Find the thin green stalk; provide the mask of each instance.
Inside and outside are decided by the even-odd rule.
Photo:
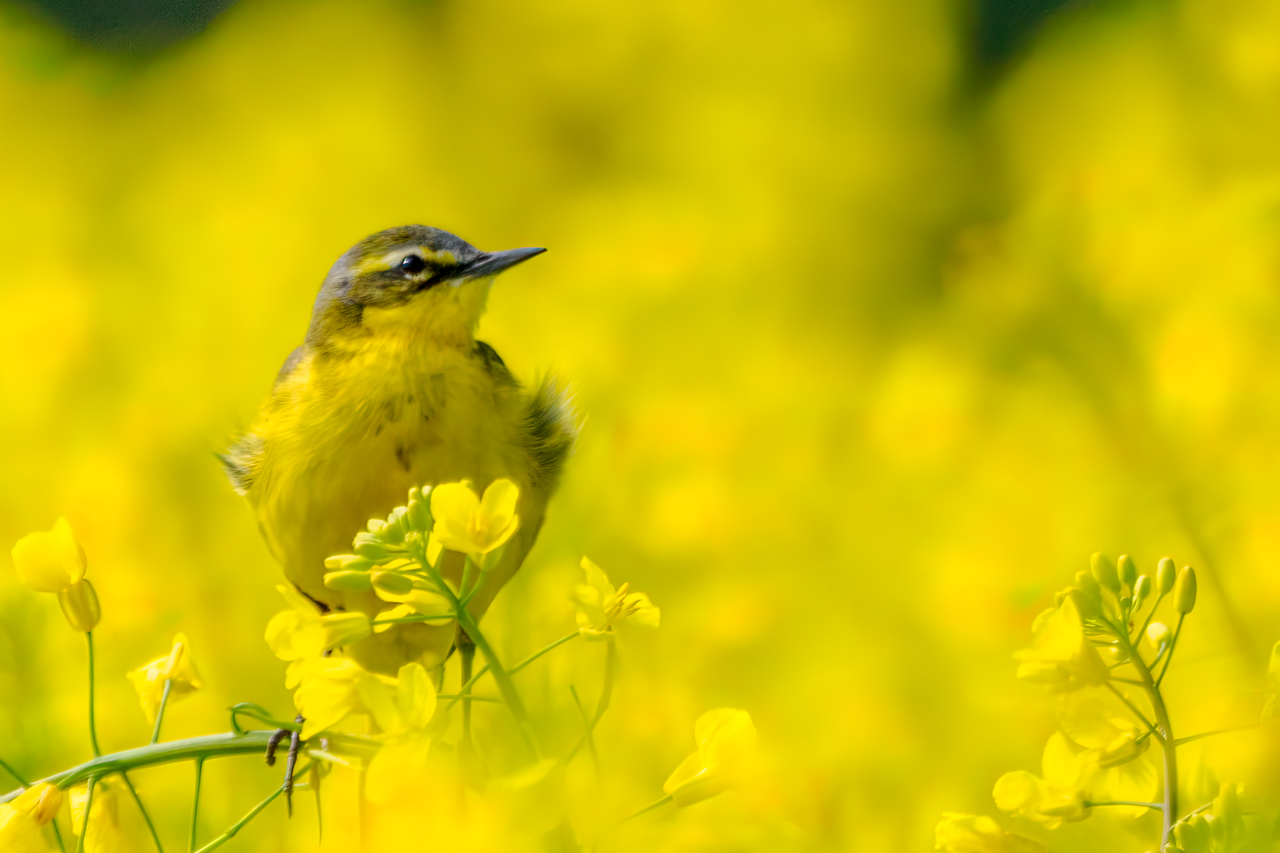
[[[247,824],[284,792],[286,786],[282,785],[277,788],[267,797],[258,804],[239,821],[219,836],[194,853],[208,853],[230,840]]]
[[[1168,593],[1160,592],[1155,602],[1143,623],[1136,636],[1140,640],[1144,634],[1160,604]]]
[[[1174,746],[1180,746],[1201,739],[1217,735],[1261,727],[1261,723],[1254,723],[1204,732],[1193,735],[1180,738],[1174,741]]]
[[[194,853],[196,846],[199,807],[201,791],[202,772],[204,757],[198,757],[195,762],[195,779],[191,823],[188,850]]]
[[[1130,644],[1130,651],[1134,665],[1148,695],[1160,734],[1160,743],[1163,755],[1164,791],[1161,849],[1169,844],[1173,824],[1177,817],[1177,769],[1176,740],[1173,734],[1168,713],[1158,683],[1136,649]]]
[[[453,621],[453,616],[429,616],[420,614],[413,616],[399,617],[374,620],[371,624],[375,626],[395,624],[416,623],[427,623],[434,622],[441,623]]]
[[[163,691],[155,722],[153,728],[150,744],[156,744],[159,739],[162,724],[165,712],[170,695],[172,686],[172,679],[165,679]]]
[[[83,808],[83,813],[77,846],[77,853],[84,853],[89,822],[97,779],[97,776],[88,778],[86,799]]]
[[[1182,613],[1179,617],[1172,641],[1171,641],[1165,658],[1163,667],[1158,678],[1155,679],[1155,686],[1158,688],[1162,682],[1169,667],[1182,629],[1186,614]]]
[[[457,612],[459,623],[484,656],[501,695],[517,722],[519,731],[526,744],[535,756],[540,756],[540,751],[530,726],[527,712],[509,673],[503,668],[499,659],[480,630],[475,620],[465,608],[459,608]]]
[[[509,674],[514,675],[544,655],[561,645],[580,636],[577,630],[557,640],[508,669]],[[450,708],[479,681],[479,679],[489,672],[489,666],[485,665],[468,681],[461,686],[457,697],[439,697],[454,699],[448,707]],[[480,701],[478,696],[476,701]]]
[[[601,769],[600,761],[592,733],[592,722],[583,705],[574,686],[571,684],[569,688],[576,706],[582,718],[584,726],[584,735],[597,772],[598,774]]]
[[[1145,807],[1153,809],[1160,809],[1164,806],[1160,803],[1120,800],[1112,800],[1110,801],[1084,801],[1083,806],[1087,808],[1107,806],[1136,806]]]
[[[594,730],[610,705],[613,687],[616,661],[616,645],[610,640],[606,653],[605,671],[600,699],[595,713],[589,722],[586,733],[573,748],[569,750],[561,760],[561,763],[567,765],[593,735]]]
[[[51,821],[51,825],[60,853],[66,853],[66,847],[58,823],[56,816]]]
[[[126,773],[122,771],[120,775],[131,794],[149,830],[157,849],[158,853],[163,853],[163,847],[154,824],[135,787]]]
[[[648,812],[656,809],[672,801],[673,795],[667,795],[623,819],[622,823],[625,823],[642,815]]]
[[[89,704],[88,715],[88,725],[93,755],[97,757],[102,755],[98,742],[96,732],[94,685],[95,680],[94,671],[95,667],[94,658],[94,649],[92,631],[85,632],[88,654],[88,700]]]
[[[108,775],[138,768],[191,760],[198,757],[210,758],[236,755],[263,754],[273,731],[250,731],[242,735],[227,733],[176,740],[108,754],[44,778],[39,781],[65,789],[89,778]],[[0,795],[0,804],[11,801],[21,794],[22,788]]]
[[[460,658],[461,671],[460,676],[462,685],[467,683],[472,676],[472,670],[475,652],[475,645],[464,631],[459,631],[457,642]],[[464,693],[462,700],[462,736],[461,745],[464,761],[469,761],[473,751],[471,726],[472,720],[472,707],[470,693]],[[472,565],[468,559],[468,569]]]
[[[460,700],[467,698],[474,702],[502,703],[501,699],[497,697],[481,696],[477,696],[470,694],[463,694],[459,693],[451,694],[445,694],[441,693],[436,695],[438,699]]]
[[[0,768],[4,769],[7,773],[11,776],[21,785],[25,788],[30,786],[28,782],[10,765],[2,759],[0,759]]]
[[[1157,739],[1157,741],[1163,742],[1162,735],[1137,707],[1120,691],[1107,681],[1107,686],[1129,709],[1148,729],[1148,733]],[[1145,687],[1142,682],[1138,682],[1139,685]]]
[[[465,557],[464,568],[459,588],[459,595],[460,603],[465,607],[478,589],[480,584],[476,564],[469,555]]]

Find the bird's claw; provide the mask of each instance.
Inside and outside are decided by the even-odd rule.
[[[287,755],[283,787],[289,816],[293,813],[291,800],[294,784],[294,773],[299,749],[301,743],[300,730],[281,729],[274,731],[268,743],[266,754],[266,763],[270,766],[274,766],[276,758],[276,752],[280,743],[287,737],[289,738],[289,747]],[[297,715],[294,721],[300,725],[305,721],[303,715]]]

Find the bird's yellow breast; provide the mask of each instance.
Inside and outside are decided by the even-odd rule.
[[[527,458],[520,442],[520,389],[506,375],[493,373],[472,349],[404,335],[373,334],[340,352],[306,352],[276,387],[254,431],[262,441],[261,455],[248,497],[255,508],[266,539],[291,580],[316,599],[340,605],[340,597],[322,586],[324,557],[350,551],[353,536],[369,518],[383,516],[404,501],[411,486],[469,479],[480,489],[501,476],[514,480],[524,497],[532,494]]]

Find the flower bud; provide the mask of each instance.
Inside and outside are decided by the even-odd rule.
[[[1127,614],[1131,612],[1132,600],[1130,596],[1122,596],[1119,602],[1121,614]]]
[[[386,520],[374,518],[376,519],[370,519],[367,523],[367,531],[375,536],[380,536],[388,526]]]
[[[1156,575],[1157,587],[1161,595],[1166,595],[1171,592],[1175,584],[1176,572],[1174,561],[1170,557],[1165,557],[1159,561]]]
[[[63,613],[68,622],[74,630],[87,633],[93,630],[100,620],[101,612],[96,591],[88,579],[82,579],[58,594],[58,600]]]
[[[1082,620],[1095,619],[1101,615],[1098,601],[1086,595],[1076,588],[1068,588],[1064,593],[1064,598],[1070,598],[1073,602],[1079,615]]]
[[[1134,560],[1128,555],[1122,555],[1119,559],[1117,565],[1118,576],[1121,583],[1132,588],[1135,582],[1138,574]]]
[[[1096,600],[1100,600],[1100,588],[1097,582],[1089,572],[1082,571],[1075,574],[1075,587],[1088,597]]]
[[[407,506],[407,523],[412,530],[420,532],[427,532],[432,528],[433,522],[429,507],[429,501],[424,499],[411,499]]]
[[[372,567],[373,563],[367,559],[353,554],[337,555],[326,558],[323,564],[327,569],[338,571],[352,571],[363,572]]]
[[[325,632],[324,648],[329,649],[345,646],[372,635],[372,628],[369,617],[364,613],[353,611],[333,613],[320,617],[321,625]]]
[[[1069,590],[1060,590],[1054,594],[1054,608],[1060,607],[1063,601],[1064,601]]]
[[[1150,576],[1144,575],[1140,575],[1137,579],[1134,586],[1133,605],[1135,609],[1139,609],[1149,596],[1152,589],[1152,580]]]
[[[371,588],[370,573],[363,571],[340,570],[340,571],[326,573],[324,577],[324,584],[327,588],[339,591],[350,592],[366,591]]]
[[[405,575],[394,572],[374,572],[371,577],[373,588],[378,592],[398,596],[406,595],[413,590],[413,581]]]
[[[57,814],[64,800],[64,791],[55,786],[44,783],[37,783],[31,790],[39,789],[39,796],[35,807],[30,814],[39,825],[43,826],[50,822]]]
[[[1098,767],[1104,769],[1119,766],[1130,762],[1142,755],[1150,745],[1150,740],[1138,741],[1132,733],[1125,733],[1120,735],[1107,744],[1097,757]]]
[[[375,562],[387,559],[391,556],[391,552],[372,533],[359,533],[354,540],[356,554],[360,556]]]
[[[1113,592],[1117,592],[1120,588],[1120,583],[1115,564],[1107,556],[1100,552],[1095,552],[1091,558],[1091,571],[1100,586]]]
[[[1175,827],[1173,833],[1177,845],[1185,850],[1193,850],[1208,849],[1210,843],[1209,832],[1209,825],[1203,814],[1194,814]]]
[[[1151,646],[1158,651],[1170,640],[1170,629],[1164,623],[1158,622],[1153,622],[1146,628],[1146,637]]]
[[[1174,593],[1175,610],[1181,614],[1189,614],[1195,606],[1197,593],[1197,585],[1194,569],[1188,566],[1183,568],[1178,575]]]
[[[1224,822],[1233,822],[1240,817],[1240,806],[1236,782],[1222,782],[1218,796],[1214,799],[1213,812],[1214,816]]]

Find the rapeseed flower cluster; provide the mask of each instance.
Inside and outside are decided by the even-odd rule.
[[[1236,783],[1224,783],[1218,798],[1189,810],[1179,805],[1177,784],[1178,746],[1219,732],[1176,738],[1162,687],[1186,619],[1196,606],[1197,576],[1190,566],[1177,571],[1171,558],[1161,559],[1152,575],[1141,574],[1128,555],[1114,561],[1098,552],[1091,557],[1090,571],[1077,573],[1074,584],[1058,593],[1055,606],[1039,614],[1032,627],[1033,646],[1016,654],[1018,678],[1044,686],[1053,700],[1057,728],[1044,747],[1040,775],[1018,769],[999,777],[992,792],[995,805],[1010,816],[1053,829],[1088,818],[1101,808],[1120,816],[1141,817],[1154,809],[1162,815],[1160,846],[1165,852],[1252,850],[1231,845],[1253,843],[1266,821],[1244,822],[1238,803],[1240,788]],[[1038,843],[1002,829],[987,817],[947,814],[937,828],[937,848],[955,853],[995,853],[1000,850],[1044,850]],[[1167,597],[1175,628],[1155,619]],[[1278,650],[1271,659],[1274,674],[1280,654]]]

